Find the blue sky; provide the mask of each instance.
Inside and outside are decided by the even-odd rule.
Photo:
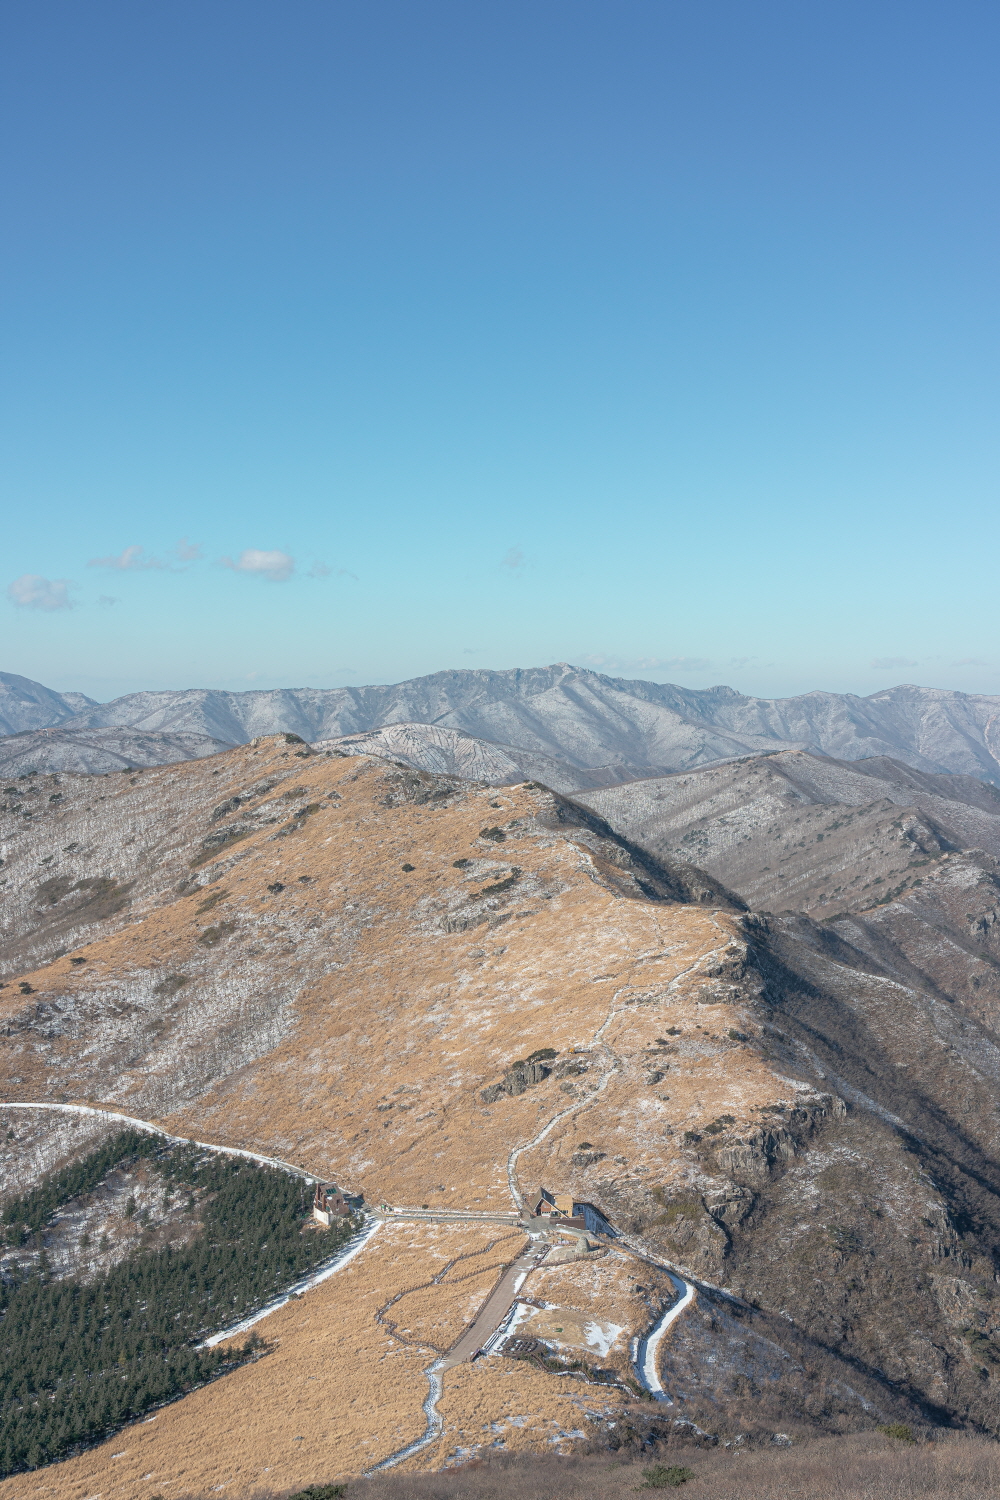
[[[819,688],[867,693],[903,680],[1000,694],[995,582],[998,536],[997,58],[1000,12],[988,3],[585,0],[172,1],[168,6],[36,0],[4,12],[0,68],[3,218],[0,278],[3,669],[103,698],[139,688],[317,686],[390,681],[446,668],[527,666],[564,659],[615,674],[779,695]]]

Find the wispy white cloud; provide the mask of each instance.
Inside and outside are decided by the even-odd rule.
[[[108,608],[117,604],[121,600],[115,596],[101,595],[98,600],[98,605],[103,608]]]
[[[514,573],[525,567],[526,559],[522,550],[519,546],[513,546],[507,551],[500,564]]]
[[[285,582],[292,576],[295,566],[294,559],[283,551],[277,550],[244,549],[236,561],[226,555],[220,559],[220,564],[235,571],[264,577],[274,582]]]
[[[89,559],[87,566],[103,568],[118,571],[161,570],[168,566],[160,559],[153,556],[147,556],[143,547],[139,545],[127,546],[120,555]]]
[[[963,658],[951,663],[951,667],[961,667],[968,666],[987,667],[991,665],[988,661],[977,658]]]
[[[74,603],[68,598],[69,581],[64,579],[50,580],[39,575],[25,574],[12,581],[7,590],[8,597],[15,606],[22,608],[32,608],[50,611],[72,608]]]
[[[203,555],[202,548],[183,537],[175,548],[168,552],[165,559],[158,556],[147,554],[145,548],[137,544],[127,546],[120,554],[90,559],[87,566],[115,571],[146,571],[151,570],[175,572],[183,571],[194,562],[200,560]]]
[[[870,664],[872,669],[881,670],[892,670],[917,666],[918,662],[911,659],[899,657],[883,657],[873,659]]]

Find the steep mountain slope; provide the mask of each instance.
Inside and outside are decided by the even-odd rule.
[[[850,764],[799,753],[752,759],[704,771],[576,794],[579,801],[604,817],[618,831],[679,871],[686,856],[755,908],[782,914],[778,926],[800,937],[808,931],[829,948],[836,936],[843,961],[949,1002],[959,1002],[980,1024],[995,1028],[1000,997],[1000,792],[968,776],[930,776],[884,758]]]
[[[983,1294],[1000,1272],[998,1202],[1000,983],[1000,800],[992,788],[967,777],[928,776],[886,759],[849,765],[802,754],[781,755],[578,795],[617,828],[661,858],[686,853],[751,903],[775,907],[779,915],[757,919],[766,936],[755,945],[773,1046],[855,1107],[834,1150],[802,1160],[763,1195],[768,1211],[750,1234],[758,1208],[734,1229],[728,1249],[731,1284],[749,1297],[800,1309],[812,1334],[838,1348],[846,1336],[859,1356],[900,1381],[907,1359],[924,1370],[920,1388],[931,1398],[949,1384],[930,1349],[944,1347],[930,1329],[922,1303],[929,1290],[971,1351],[979,1351],[978,1377],[985,1391],[997,1376]],[[886,1187],[885,1125],[902,1133],[915,1167],[948,1205],[945,1221],[928,1212],[918,1236],[937,1224],[944,1234],[930,1253],[940,1269],[928,1279],[903,1263],[893,1189]],[[954,1387],[943,1404],[974,1407],[967,1379],[963,1398]],[[883,1311],[861,1314],[870,1295]]]
[[[205,760],[98,778],[36,778],[31,806],[4,816],[6,963],[0,995],[0,1080],[9,1102],[96,1100],[170,1129],[279,1156],[382,1202],[484,1213],[518,1207],[541,1184],[597,1205],[620,1237],[584,1257],[547,1259],[521,1290],[526,1353],[543,1351],[548,1365],[496,1355],[443,1371],[444,1432],[404,1462],[432,1467],[491,1442],[544,1446],[622,1419],[631,1406],[632,1340],[644,1338],[676,1295],[665,1265],[692,1279],[698,1294],[659,1346],[657,1375],[675,1405],[656,1409],[665,1433],[679,1419],[725,1435],[754,1424],[836,1430],[909,1414],[1000,1429],[1000,1130],[996,1004],[982,991],[978,1011],[913,974],[903,982],[858,942],[804,916],[767,920],[741,911],[711,879],[652,858],[585,809],[529,782],[500,789],[399,767],[383,759],[318,753],[281,735]],[[262,1325],[275,1351],[58,1469],[6,1482],[0,1496],[120,1497],[328,1481],[389,1458],[425,1432],[426,1371],[475,1315],[497,1272],[525,1243],[508,1226],[389,1222],[345,1270]],[[48,1157],[33,1126],[23,1141],[35,1169],[66,1159],[67,1133],[55,1132]],[[569,1357],[606,1374],[576,1386],[552,1370]],[[11,1108],[4,1121],[17,1136],[26,1118]],[[946,885],[955,854],[932,867]]]
[[[215,754],[232,746],[200,734],[167,734],[118,728],[110,729],[76,729],[59,727],[35,730],[0,738],[0,778],[59,772],[79,774],[105,774],[110,771],[166,764]]]
[[[0,735],[18,734],[59,723],[75,715],[99,707],[94,701],[79,693],[60,694],[34,681],[15,674],[0,672]]]
[[[501,745],[552,757],[579,767],[620,766],[683,770],[724,758],[784,748],[811,748],[845,760],[892,755],[923,771],[963,773],[991,781],[1000,780],[1000,698],[906,685],[869,696],[815,692],[792,698],[770,700],[747,697],[725,686],[701,690],[616,678],[560,664],[535,669],[447,671],[393,685],[325,690],[303,689],[230,693],[201,690],[136,693],[87,709],[73,718],[74,728],[126,726],[163,732],[201,733],[234,744],[258,735],[287,730],[312,741],[368,733],[390,724],[422,723],[460,731]],[[50,723],[64,718],[61,706]]]
[[[686,774],[638,780],[627,785],[580,791],[576,798],[659,859],[686,860],[701,867],[758,910],[802,910],[824,916],[872,904],[923,883],[931,864],[949,851],[978,848],[1000,859],[1000,792],[970,776],[929,775],[884,758],[848,763],[799,752],[751,758]]]

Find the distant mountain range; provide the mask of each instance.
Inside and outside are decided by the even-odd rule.
[[[562,664],[533,669],[445,671],[394,685],[331,689],[282,689],[233,693],[198,689],[129,694],[102,705],[75,693],[60,694],[15,674],[0,674],[0,731],[12,735],[58,725],[64,733],[119,728],[162,735],[195,735],[231,745],[276,732],[292,732],[311,742],[370,735],[391,726],[424,725],[489,742],[492,754],[541,756],[579,770],[606,769],[608,781],[683,771],[746,755],[802,749],[848,761],[887,755],[926,773],[959,773],[1000,784],[1000,697],[905,685],[868,696],[815,692],[784,699],[753,699],[724,686],[700,690],[612,677]]]
[[[17,734],[58,724],[88,709],[100,707],[95,701],[79,693],[58,693],[30,679],[14,674],[0,672],[0,735]]]
[[[75,774],[99,774],[203,758],[233,747],[202,734],[166,734],[148,731],[117,728],[86,730],[54,727],[0,737],[0,777],[7,778],[28,774],[68,773]]]

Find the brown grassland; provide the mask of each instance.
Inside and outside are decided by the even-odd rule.
[[[379,1203],[508,1210],[541,1183],[585,1197],[612,1178],[623,1219],[703,1180],[684,1133],[759,1130],[763,1111],[797,1102],[822,1112],[830,1099],[784,1077],[757,1043],[762,1029],[742,980],[747,942],[738,914],[652,899],[611,848],[562,817],[556,798],[531,784],[500,789],[442,781],[376,760],[309,756],[276,737],[205,760],[104,780],[117,795],[112,833],[99,820],[92,778],[67,778],[52,821],[46,902],[70,901],[81,865],[132,893],[131,902],[73,930],[73,948],[12,976],[0,991],[0,1088],[8,1100],[95,1101],[193,1136],[279,1156]],[[241,1497],[354,1478],[423,1433],[427,1364],[455,1341],[525,1238],[495,1226],[389,1224],[350,1265],[258,1326],[269,1352],[74,1459],[0,1483],[0,1500],[145,1500],[217,1493]],[[486,1451],[571,1451],[628,1404],[623,1391],[563,1379],[532,1364],[492,1358],[445,1373],[442,1436],[403,1466],[428,1471]],[[675,1296],[667,1275],[619,1248],[590,1261],[534,1271],[523,1290],[530,1322],[564,1353],[626,1372],[630,1339],[645,1332]],[[551,1074],[522,1092],[484,1102],[482,1091],[540,1048],[558,1055]],[[530,1468],[510,1470],[506,1493],[534,1494]],[[742,1476],[771,1459],[751,1455],[725,1461]],[[615,1466],[580,1468],[613,1493]],[[507,1469],[476,1470],[475,1484],[500,1484]],[[546,1462],[550,1480],[578,1471]],[[233,839],[205,843],[232,825]]]
[[[955,1500],[993,1500],[1000,1489],[1000,1445],[986,1438],[952,1435],[910,1445],[873,1432],[841,1438],[822,1438],[787,1448],[768,1447],[754,1451],[728,1450],[674,1450],[656,1455],[538,1456],[494,1459],[459,1470],[430,1475],[377,1476],[347,1486],[347,1500],[591,1500],[623,1500],[647,1489],[653,1467],[687,1469],[693,1477],[676,1488],[662,1484],[661,1492],[680,1494],[687,1500]]]

